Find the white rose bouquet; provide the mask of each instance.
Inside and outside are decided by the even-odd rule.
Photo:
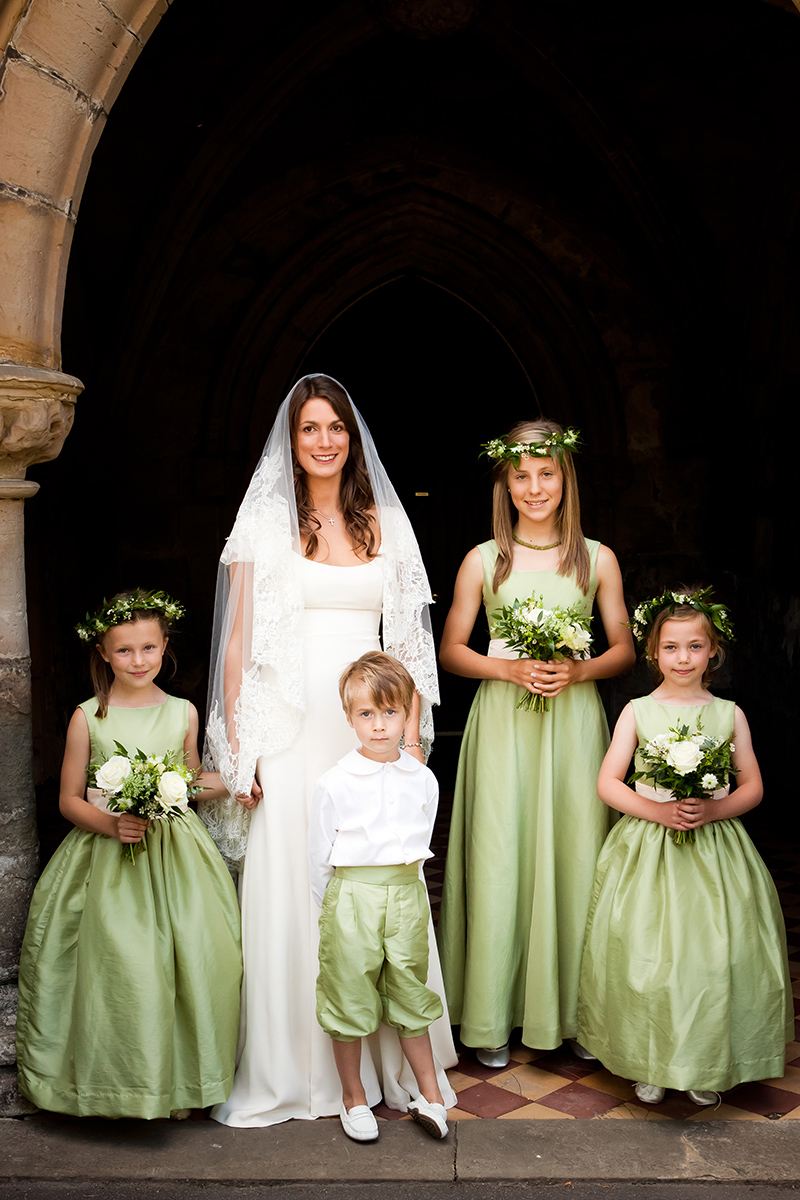
[[[698,717],[696,731],[690,734],[689,725],[680,725],[656,736],[646,743],[638,755],[647,765],[645,769],[634,772],[627,781],[630,786],[640,779],[648,779],[654,787],[670,792],[677,801],[691,798],[710,798],[717,789],[724,788],[736,771],[731,762],[731,754],[736,748],[731,740],[707,734],[702,731],[702,718]],[[695,841],[695,831],[672,830],[670,834],[674,842],[679,845]]]
[[[188,803],[202,788],[196,785],[198,771],[189,768],[172,752],[161,756],[147,755],[139,749],[132,755],[119,742],[115,742],[117,753],[101,764],[90,764],[87,770],[87,784],[102,791],[109,810],[154,820],[172,820],[182,818],[188,809]],[[146,848],[143,842],[123,846],[123,855],[135,863],[135,854]]]
[[[541,661],[563,661],[568,657],[587,659],[592,638],[590,628],[592,617],[583,613],[577,603],[567,608],[545,609],[543,598],[534,593],[526,600],[517,600],[490,615],[494,636],[505,641],[508,648],[518,652],[519,657],[527,657]],[[525,711],[542,712],[550,711],[547,696],[526,692],[516,707]]]

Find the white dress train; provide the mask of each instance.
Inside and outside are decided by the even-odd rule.
[[[258,777],[265,796],[253,812],[241,885],[244,974],[237,1070],[229,1100],[211,1110],[213,1119],[234,1127],[265,1126],[292,1118],[309,1119],[339,1113],[341,1092],[330,1040],[317,1023],[315,1012],[319,911],[310,893],[307,853],[308,816],[315,780],[357,743],[341,708],[337,681],[345,666],[369,650],[380,649],[379,634],[383,588],[383,564],[380,557],[358,567],[332,566],[297,557],[304,595],[304,634],[306,709],[303,727],[293,746],[279,755],[258,760]],[[370,1107],[384,1099],[388,1106],[402,1111],[418,1092],[395,1031],[382,1025],[377,1033],[362,1043],[362,1077]],[[443,1071],[457,1062],[432,924],[429,928],[430,956],[428,984],[443,998],[444,1014],[429,1030],[445,1105],[455,1105],[455,1095]]]

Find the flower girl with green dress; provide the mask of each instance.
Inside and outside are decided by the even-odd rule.
[[[548,1050],[576,1037],[578,983],[582,942],[597,857],[608,830],[609,815],[596,795],[597,772],[608,745],[608,729],[595,681],[619,674],[635,659],[617,559],[609,548],[583,537],[574,461],[577,432],[540,419],[521,423],[485,447],[493,462],[493,540],[472,548],[460,568],[441,643],[440,661],[446,670],[481,681],[465,729],[456,782],[439,928],[439,945],[451,1020],[460,1026],[461,1043],[474,1048],[481,1064],[498,1070],[510,1062],[509,1034],[520,1026],[525,1045]],[[595,657],[559,653],[547,661],[518,654],[501,634],[498,610],[528,600],[536,592],[544,608],[577,610],[586,624],[596,603],[609,647]],[[491,640],[486,655],[474,651],[468,643],[482,605],[489,621]],[[538,711],[519,708],[530,700]]]
[[[761,802],[762,785],[746,719],[735,703],[713,697],[707,689],[713,658],[721,659],[723,637],[731,635],[727,610],[710,599],[710,589],[666,593],[637,607],[632,626],[661,682],[650,695],[631,701],[621,714],[599,775],[598,790],[603,802],[625,814],[613,828],[599,857],[583,952],[578,1020],[580,1041],[614,1073],[635,1080],[634,1093],[642,1103],[660,1104],[667,1088],[683,1089],[698,1106],[717,1103],[718,1093],[743,1082],[783,1076],[785,1044],[793,1039],[793,1011],[784,925],[774,882],[738,818]],[[624,783],[635,750],[635,790]],[[734,792],[727,787],[728,761],[737,780]]]
[[[224,1101],[232,1086],[238,1026],[241,961],[238,904],[232,880],[204,825],[179,797],[181,778],[199,769],[197,710],[187,701],[166,695],[155,682],[163,663],[171,624],[184,610],[161,592],[119,594],[77,629],[92,646],[91,673],[96,695],[78,707],[69,724],[61,779],[60,810],[75,825],[47,865],[34,892],[21,956],[17,1040],[20,1091],[41,1108],[81,1116],[159,1118]],[[122,776],[131,772],[121,748],[130,756],[150,756],[163,806],[171,811],[172,819],[149,819],[119,811]],[[195,780],[207,798],[221,794],[219,776],[201,772]],[[97,780],[106,790],[87,789],[87,770],[114,759]]]

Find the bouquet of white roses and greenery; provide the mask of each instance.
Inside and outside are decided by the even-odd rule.
[[[88,786],[96,788],[102,792],[109,810],[154,820],[171,820],[182,818],[188,809],[188,803],[202,788],[195,784],[199,771],[188,768],[173,751],[160,756],[146,754],[140,750],[131,755],[120,742],[115,742],[117,753],[101,764],[91,764],[87,770]],[[146,848],[143,842],[123,845],[123,856],[135,862],[135,853]]]
[[[627,779],[630,786],[640,779],[649,779],[655,788],[668,792],[678,801],[690,798],[710,799],[717,790],[725,787],[729,779],[736,771],[731,762],[731,754],[736,748],[730,738],[726,739],[704,733],[702,729],[702,718],[698,717],[696,731],[690,734],[689,725],[679,725],[651,739],[639,752],[639,758],[647,765],[645,769],[636,771]],[[673,830],[669,832],[676,845],[695,841],[694,831]]]
[[[545,608],[543,598],[534,593],[526,600],[517,600],[491,614],[493,637],[504,640],[510,650],[517,651],[520,657],[527,657],[541,661],[563,661],[568,657],[587,658],[592,638],[589,628],[593,617],[582,612],[577,603],[567,608]],[[550,711],[548,697],[526,691],[516,707],[525,711],[542,712]]]

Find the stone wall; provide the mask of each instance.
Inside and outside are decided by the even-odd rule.
[[[108,112],[142,46],[168,6],[168,0],[84,0],[66,4],[51,0],[13,0],[0,11],[0,314],[0,763],[0,894],[0,1115],[14,1114],[29,1107],[16,1095],[14,1042],[17,967],[28,902],[39,869],[33,783],[31,680],[25,589],[23,502],[39,491],[39,484],[25,478],[28,467],[57,457],[72,424],[75,401],[83,386],[77,378],[61,373],[61,319],[69,250],[86,175]]]

